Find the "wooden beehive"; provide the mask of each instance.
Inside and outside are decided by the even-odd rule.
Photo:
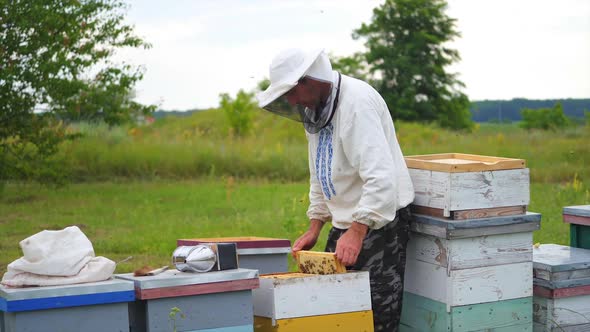
[[[525,161],[521,159],[514,159],[454,153],[410,156],[405,157],[415,191],[415,199],[412,207],[414,212],[453,219],[466,219],[523,214],[530,199],[529,169],[525,167]]]
[[[237,247],[238,261],[240,268],[253,269],[258,270],[260,274],[288,272],[288,256],[291,251],[291,245],[289,239],[282,239],[262,237],[246,236],[240,237],[197,238],[177,239],[177,246],[191,246],[203,243],[236,242]]]
[[[574,247],[590,249],[590,205],[579,205],[577,206],[572,206],[564,207],[563,212],[563,221],[569,224],[570,228],[570,245]]]
[[[411,225],[411,238],[408,244],[404,288],[402,325],[409,330],[422,331],[466,331],[493,330],[503,328],[512,331],[530,331],[532,327],[532,232],[540,227],[540,215],[536,213],[528,213],[524,215],[464,220],[457,221],[423,215],[416,215]]]
[[[534,289],[534,311],[535,331],[590,331],[590,250],[554,244],[545,244],[533,249]]]
[[[0,331],[6,332],[11,331],[29,331],[33,332],[60,331],[68,332],[79,331],[99,332],[106,331],[124,331],[129,329],[128,304],[136,301],[132,282],[120,280],[106,280],[108,281],[79,284],[45,287],[11,288],[0,286]]]
[[[177,318],[176,331],[213,331],[218,329],[225,331],[244,331],[251,330],[253,325],[252,298],[252,289],[259,286],[258,271],[240,268],[239,269],[200,273],[181,272],[174,270],[169,270],[155,276],[133,276],[133,274],[124,274],[116,275],[117,278],[133,281],[138,301],[129,306],[129,311],[131,331],[171,331],[170,314],[172,308],[178,308],[185,318]]]
[[[253,290],[253,298],[255,321],[255,331],[317,331],[318,326],[322,326],[322,331],[373,331],[373,322],[371,308],[371,299],[369,279],[369,273],[364,271],[337,274],[319,275],[296,273],[260,275],[260,288]],[[341,322],[355,322],[348,326]]]

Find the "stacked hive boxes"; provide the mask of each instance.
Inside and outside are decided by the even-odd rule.
[[[533,250],[534,270],[534,331],[590,331],[590,250],[546,243]]]
[[[260,276],[260,288],[253,290],[254,317],[254,330],[258,332],[290,332],[313,331],[366,332],[373,331],[369,277],[368,272],[351,272],[338,274],[320,275],[297,273],[289,273]]]
[[[100,282],[48,287],[8,288],[0,285],[0,331],[9,332],[84,331],[128,331],[129,327],[128,310],[128,303],[133,303],[135,296],[133,288],[133,283],[121,280],[109,280]]]
[[[411,226],[411,239],[408,245],[402,320],[402,331],[478,331],[483,330],[532,331],[532,232],[540,227],[540,214],[526,212],[526,206],[529,202],[529,172],[523,160],[459,154],[438,155],[406,157],[416,194],[413,207],[415,219]]]
[[[225,237],[223,238],[205,238],[177,239],[177,246],[193,246],[202,243],[231,242],[235,242],[237,246],[237,252],[240,267],[248,269],[254,269],[258,270],[260,274],[288,272],[288,255],[291,251],[289,239],[281,239],[258,237]]]
[[[581,205],[577,206],[572,206],[564,207],[563,212],[563,221],[570,224],[570,245],[574,247],[590,249],[590,205]]]

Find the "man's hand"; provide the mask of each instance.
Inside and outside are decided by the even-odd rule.
[[[323,221],[315,219],[310,219],[310,226],[308,230],[300,237],[296,240],[292,248],[292,254],[295,259],[296,257],[296,253],[301,250],[307,250],[312,248],[316,243],[319,236],[324,223]]]
[[[359,254],[362,248],[363,241],[368,231],[368,226],[355,222],[353,222],[352,226],[341,236],[337,242],[336,247],[336,257],[346,266],[351,266],[355,264],[357,260]]]

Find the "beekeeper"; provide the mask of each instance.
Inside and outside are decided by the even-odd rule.
[[[270,87],[256,96],[260,107],[271,112],[303,123],[308,141],[308,150],[310,177],[310,203],[307,214],[310,220],[309,229],[295,241],[292,250],[295,256],[297,251],[310,249],[315,245],[321,230],[326,222],[331,221],[332,227],[329,234],[325,250],[336,254],[337,258],[350,269],[369,271],[375,331],[397,331],[401,313],[406,246],[408,238],[408,223],[411,216],[408,206],[414,199],[414,191],[407,167],[397,140],[392,118],[385,102],[378,92],[365,82],[333,71],[328,57],[321,49],[309,51],[290,49],[277,54],[270,65]]]

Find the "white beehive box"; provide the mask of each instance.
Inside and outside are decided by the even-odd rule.
[[[424,215],[415,215],[410,226],[412,231],[408,244],[404,288],[404,302],[401,323],[411,331],[470,331],[481,330],[532,331],[532,300],[533,290],[532,259],[533,241],[532,232],[539,229],[541,216],[537,212],[521,215],[463,220],[452,220]]]
[[[529,169],[525,167],[525,161],[521,159],[514,159],[454,153],[411,156],[405,157],[406,163],[409,169],[415,192],[414,206],[418,207],[432,215],[439,214],[443,217],[453,217],[452,211],[459,216],[466,213],[471,218],[479,214],[486,216],[523,214],[530,199],[530,183]]]
[[[363,271],[338,274],[324,275],[317,275],[297,273],[273,274],[260,276],[260,287],[253,290],[254,315],[272,319],[274,325],[275,320],[312,316],[365,311],[371,310],[371,298],[369,278],[369,273]]]

